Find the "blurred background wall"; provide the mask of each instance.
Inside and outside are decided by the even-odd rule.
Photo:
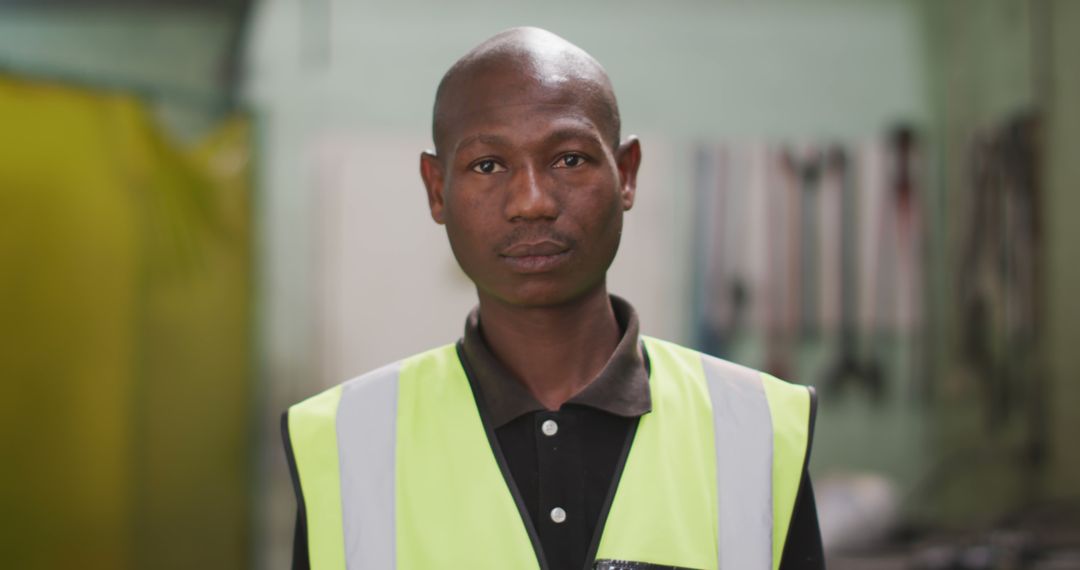
[[[229,104],[222,72],[235,19],[228,9],[124,3],[48,3],[0,8],[0,330],[0,375],[3,379],[1,535],[4,568],[235,568],[247,565],[251,557],[253,427],[255,401],[252,146],[250,116]]]
[[[6,516],[0,534],[20,567],[221,567],[284,567],[289,559],[295,506],[280,446],[277,417],[287,405],[375,366],[457,338],[475,295],[427,212],[416,159],[429,144],[430,110],[437,81],[457,56],[496,31],[519,24],[546,27],[583,47],[605,65],[617,89],[626,130],[642,136],[644,154],[638,203],[630,214],[609,287],[638,306],[645,331],[755,366],[778,367],[792,381],[818,385],[822,396],[812,465],[827,543],[837,561],[868,568],[871,555],[901,561],[937,536],[1003,549],[989,537],[995,527],[1021,528],[1025,513],[1066,510],[1080,498],[1077,404],[1078,270],[1071,257],[1077,207],[1080,75],[1069,57],[1079,52],[1080,10],[1069,0],[582,3],[403,2],[392,4],[266,0],[259,2],[53,2],[0,4],[0,271],[4,450],[13,459],[0,498]],[[849,216],[901,257],[802,249],[807,234],[791,234],[798,270],[785,279],[754,264],[732,265],[730,212],[754,184],[777,191],[756,207],[762,225],[791,226],[776,208],[819,208],[821,244]],[[824,200],[836,149],[848,158],[854,196],[902,196],[912,232],[852,215]],[[854,260],[857,287],[860,308],[871,289],[878,316],[907,303],[912,318],[858,320],[844,336],[839,271],[805,273],[813,260]],[[796,283],[797,316],[739,320],[734,308],[774,306],[757,284]],[[791,157],[803,166],[822,158],[814,176],[791,176]],[[822,290],[821,310],[806,316],[810,284]],[[863,364],[836,375],[837,358],[847,354]]]

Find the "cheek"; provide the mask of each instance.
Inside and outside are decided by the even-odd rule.
[[[476,224],[468,222],[469,220],[461,216],[448,216],[446,224],[447,235],[451,245],[455,252],[455,256],[468,255],[476,249],[478,243],[483,241],[482,235],[478,235],[478,229]]]
[[[495,239],[489,219],[490,212],[485,211],[491,207],[479,201],[471,201],[462,196],[457,196],[455,200],[447,203],[445,214],[445,227],[452,250],[459,263],[467,271],[473,267],[490,251]]]
[[[606,245],[613,250],[610,255],[614,256],[614,249],[617,249],[621,236],[623,224],[624,209],[622,203],[621,197],[616,189],[611,192],[609,201],[607,202],[604,215],[604,226],[603,230],[607,243]]]
[[[569,211],[580,212],[578,219],[583,233],[598,238],[613,233],[617,234],[621,230],[623,210],[619,194],[609,186],[603,186],[588,192],[573,193]]]
[[[477,205],[469,192],[458,188],[448,187],[444,204],[444,220],[446,224],[448,233],[455,237],[461,235],[474,224],[471,218],[477,210]]]
[[[448,188],[444,206],[447,218],[455,220],[459,226],[472,227],[487,221],[501,210],[501,205],[496,198],[503,192],[495,185],[461,184]]]

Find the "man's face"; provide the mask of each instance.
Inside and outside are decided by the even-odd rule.
[[[477,286],[480,295],[518,306],[551,306],[571,301],[604,284],[604,276],[617,250],[621,233],[623,211],[632,207],[640,149],[635,139],[613,149],[604,115],[572,79],[535,80],[535,75],[515,70],[495,70],[475,76],[447,100],[438,157],[426,153],[420,162],[433,218],[446,226],[451,247],[461,267]]]

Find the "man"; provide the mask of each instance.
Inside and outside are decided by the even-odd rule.
[[[726,570],[823,567],[813,495],[805,474],[813,415],[812,391],[666,342],[638,336],[638,319],[629,303],[606,293],[605,275],[619,245],[623,213],[633,205],[641,148],[636,137],[620,138],[620,119],[611,83],[601,66],[581,49],[544,30],[521,28],[500,33],[476,47],[452,66],[439,84],[434,109],[434,151],[422,154],[419,164],[434,221],[444,225],[457,262],[476,285],[480,305],[468,316],[463,340],[376,370],[291,407],[282,421],[299,503],[294,566],[302,568],[535,568],[568,569],[722,568]]]

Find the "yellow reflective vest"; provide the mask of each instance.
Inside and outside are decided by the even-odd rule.
[[[537,569],[546,567],[538,540],[513,495],[492,445],[497,440],[482,420],[458,350],[452,344],[416,355],[347,382],[290,407],[282,423],[306,529],[311,569],[359,569]],[[649,358],[652,411],[640,419],[622,471],[589,566],[604,569],[663,567],[735,570],[778,569],[808,456],[815,406],[813,389],[786,383],[768,375],[664,341],[642,337]]]

